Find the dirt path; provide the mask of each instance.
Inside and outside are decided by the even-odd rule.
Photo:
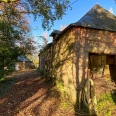
[[[61,104],[59,99],[58,96],[54,90],[52,85],[47,84],[44,79],[40,78],[40,77],[36,70],[30,70],[32,71],[24,72],[19,72],[14,74],[17,79],[13,86],[11,87],[9,91],[4,94],[5,95],[0,96],[0,116],[75,116],[75,114],[72,108],[67,106],[65,103]]]

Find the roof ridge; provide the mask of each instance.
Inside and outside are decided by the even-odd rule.
[[[116,16],[111,13],[107,10],[100,6],[100,5],[97,4],[89,10],[82,18],[75,23],[72,24],[74,25],[86,27],[101,29],[113,31],[116,31]]]

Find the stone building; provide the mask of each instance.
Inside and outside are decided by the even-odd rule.
[[[97,4],[91,9],[78,21],[74,23],[72,23],[63,30],[63,31],[59,32],[57,31],[53,32],[49,35],[53,37],[53,41],[44,52],[45,53],[46,51],[47,55],[44,59],[46,63],[47,67],[49,65],[48,71],[51,70],[50,73],[51,74],[53,78],[55,78],[63,84],[64,90],[67,94],[69,94],[74,102],[77,100],[78,96],[78,90],[83,88],[83,84],[88,77],[88,71],[92,72],[91,73],[94,78],[94,74],[98,73],[98,77],[102,77],[102,75],[109,77],[110,76],[116,83],[116,75],[112,72],[116,70],[116,17],[112,14]],[[41,62],[41,58],[40,57],[40,63],[43,63]],[[42,53],[40,53],[41,57]],[[43,66],[45,66],[44,63]],[[49,52],[47,51],[50,50]]]
[[[17,60],[15,63],[15,70],[22,70],[31,69],[32,67],[32,63],[33,65],[32,61],[27,58],[23,56],[19,56],[18,55]]]

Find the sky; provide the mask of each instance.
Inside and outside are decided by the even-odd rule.
[[[72,9],[71,11],[70,8],[65,12],[67,14],[63,16],[61,20],[59,20],[55,21],[53,26],[52,27],[50,31],[44,30],[42,28],[41,23],[41,19],[37,19],[37,21],[34,21],[32,17],[29,19],[31,27],[32,27],[32,34],[34,37],[36,42],[37,40],[40,43],[43,41],[39,38],[38,40],[38,36],[46,36],[44,37],[48,38],[49,44],[52,40],[53,39],[49,37],[50,33],[55,29],[60,30],[62,30],[67,26],[72,23],[76,22],[81,18],[93,7],[94,7],[94,5],[98,4],[102,7],[110,12],[116,16],[116,5],[115,0],[76,0],[78,1],[74,0],[70,0],[73,4],[71,5]]]

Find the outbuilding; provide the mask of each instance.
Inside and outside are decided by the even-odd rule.
[[[114,73],[116,69],[116,17],[111,13],[100,6],[100,5],[96,4],[93,8],[88,11],[80,20],[74,23],[72,23],[68,26],[62,31],[58,33],[53,32],[51,35],[53,37],[53,41],[48,48],[49,49],[46,49],[44,53],[47,53],[46,55],[45,65],[49,64],[49,66],[50,66],[48,70],[53,78],[56,78],[56,80],[62,83],[64,92],[68,94],[69,94],[73,101],[78,101],[79,91],[83,89],[83,86],[85,82],[88,78],[102,78],[102,76],[109,78],[109,77],[116,82],[116,73]],[[47,52],[47,50],[50,50],[50,52]],[[49,56],[51,57],[46,57]]]

